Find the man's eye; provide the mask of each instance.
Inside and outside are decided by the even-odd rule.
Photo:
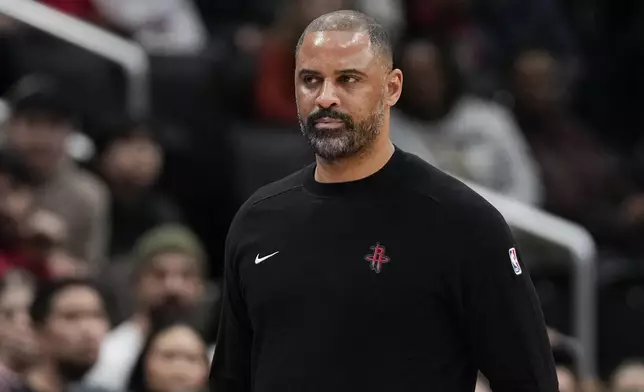
[[[341,76],[339,81],[342,83],[350,84],[355,83],[359,80],[356,77],[348,75],[344,75],[342,76]]]
[[[305,84],[313,84],[317,82],[318,80],[318,78],[314,76],[305,76],[303,80]]]

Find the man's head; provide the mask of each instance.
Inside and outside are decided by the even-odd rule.
[[[29,311],[34,295],[34,285],[31,277],[19,270],[15,269],[8,272],[0,278],[0,362],[15,372],[21,372],[34,363],[37,353],[37,345],[34,339]]]
[[[316,154],[329,162],[358,155],[370,149],[378,138],[389,138],[387,124],[389,117],[389,108],[397,103],[402,90],[402,71],[393,68],[392,47],[385,29],[373,19],[356,11],[338,11],[318,17],[308,26],[301,36],[296,49],[295,85],[298,114],[303,134]]]
[[[9,144],[23,154],[32,170],[42,177],[50,173],[67,155],[67,140],[73,128],[73,113],[61,90],[52,79],[31,75],[20,81],[10,93],[9,99],[12,111],[8,126],[8,138]]]
[[[136,289],[140,310],[145,312],[149,315],[164,318],[178,315],[189,316],[201,299],[203,294],[206,258],[203,247],[195,235],[187,228],[177,225],[166,225],[154,229],[143,235],[135,247],[135,256],[137,265],[135,273],[136,283]]]
[[[99,291],[94,284],[82,279],[64,279],[43,285],[38,290],[31,308],[31,316],[37,338],[40,345],[41,359],[50,363],[67,382],[79,381],[95,363],[98,357],[100,346],[109,328],[105,304]]]
[[[155,184],[163,165],[163,152],[154,135],[151,124],[137,123],[128,123],[119,126],[120,128],[106,144],[105,149],[101,155],[101,170],[112,186],[133,190],[146,189]]]
[[[462,82],[456,61],[450,50],[449,46],[442,42],[429,38],[419,38],[405,44],[400,53],[400,63],[405,72],[408,83],[407,91],[401,98],[401,106],[413,116],[421,119],[432,120],[439,118],[449,111],[456,100],[462,93]]]
[[[549,110],[554,107],[561,97],[558,80],[559,72],[559,65],[556,58],[552,54],[545,50],[541,49],[526,49],[519,52],[515,57],[513,63],[512,76],[513,92],[518,106],[523,110],[535,114],[545,114]]]

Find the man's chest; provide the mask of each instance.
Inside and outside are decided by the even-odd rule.
[[[359,312],[382,312],[413,311],[427,307],[428,303],[442,300],[454,253],[446,245],[448,233],[443,229],[440,217],[418,211],[415,215],[407,208],[398,204],[387,204],[380,206],[369,205],[340,209],[323,206],[312,207],[300,215],[284,213],[280,214],[267,212],[260,225],[249,227],[244,237],[248,239],[236,249],[235,257],[239,270],[242,291],[251,314],[275,314],[283,311],[304,312],[314,307],[318,311],[331,310],[349,315]]]

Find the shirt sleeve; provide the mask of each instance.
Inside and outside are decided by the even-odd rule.
[[[552,352],[549,342],[540,303],[528,272],[523,263],[517,246],[509,228],[502,216],[490,205],[482,211],[471,212],[465,232],[470,232],[466,239],[468,244],[461,270],[464,313],[469,344],[472,349],[477,366],[490,382],[491,389],[496,392],[558,392],[558,385]]]
[[[226,243],[224,281],[222,307],[218,330],[217,339],[210,375],[210,391],[215,392],[251,392],[250,362],[253,334],[241,290],[239,276],[236,269],[235,253],[230,233]]]

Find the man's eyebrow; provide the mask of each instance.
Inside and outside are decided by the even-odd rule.
[[[365,77],[369,76],[365,73],[357,69],[351,68],[353,69],[344,69],[336,71],[335,73],[340,75],[349,74],[357,75],[360,76]]]
[[[317,76],[321,75],[321,73],[317,71],[309,69],[303,69],[298,72],[299,77],[300,76],[307,76],[312,75]]]

